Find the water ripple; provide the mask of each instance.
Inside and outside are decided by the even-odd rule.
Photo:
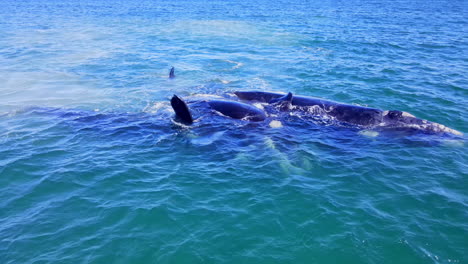
[[[30,3],[6,0],[0,11],[0,189],[0,263],[64,262],[117,263],[397,263],[466,263],[467,204],[466,179],[468,172],[465,139],[448,139],[432,136],[366,132],[325,119],[317,108],[307,115],[276,116],[264,122],[255,123],[204,115],[191,127],[172,123],[173,113],[168,99],[174,93],[184,97],[198,94],[224,96],[237,90],[270,90],[315,96],[357,105],[406,111],[464,132],[468,132],[466,106],[466,14],[463,1],[439,1],[430,3],[394,1],[309,2],[299,1],[264,1],[237,3],[180,1],[167,3],[148,1],[111,3],[93,0]],[[167,80],[168,69],[176,67],[176,79]],[[281,121],[282,127],[270,127],[272,120]]]

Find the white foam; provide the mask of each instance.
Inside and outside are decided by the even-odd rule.
[[[449,140],[447,139],[442,141],[442,145],[446,146],[447,147],[463,147],[465,143],[464,144],[464,140]]]
[[[191,143],[195,145],[202,146],[210,145],[220,139],[224,135],[225,131],[218,131],[220,132],[216,132],[210,135],[199,137],[192,138]]]
[[[261,103],[253,103],[252,105],[257,108],[262,109],[260,110],[264,110],[264,105]]]
[[[270,122],[269,125],[271,128],[279,128],[283,127],[283,126],[281,122],[277,120],[274,120]]]
[[[196,99],[200,100],[207,99],[226,99],[221,96],[214,94],[193,94],[195,95],[191,95],[189,99]]]
[[[377,137],[379,134],[378,132],[369,130],[361,130],[361,131],[357,133],[360,134],[360,135],[368,137],[373,138]]]
[[[265,145],[269,148],[272,149],[276,149],[276,146],[274,142],[270,137],[266,137],[264,140]]]
[[[143,112],[149,113],[153,114],[158,113],[162,110],[168,110],[170,109],[167,103],[165,102],[155,102],[151,105],[144,108],[146,109],[143,109]]]

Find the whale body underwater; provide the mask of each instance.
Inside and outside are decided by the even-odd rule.
[[[196,109],[200,111],[211,111],[232,118],[256,122],[263,121],[278,113],[299,113],[303,116],[308,116],[316,118],[332,118],[337,124],[341,124],[367,130],[396,130],[434,134],[445,134],[458,136],[462,136],[463,133],[440,124],[426,120],[418,118],[406,112],[395,110],[385,110],[342,103],[337,102],[314,97],[293,95],[292,93],[284,94],[275,92],[253,91],[236,91],[234,93],[236,100],[225,99],[219,100],[191,100],[186,102],[176,95],[171,98],[171,105],[176,115],[176,120],[189,125],[194,122],[191,109]],[[255,106],[261,104],[262,108]]]

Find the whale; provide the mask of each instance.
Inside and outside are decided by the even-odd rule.
[[[173,67],[171,67],[168,78],[171,79],[175,78],[175,68]]]
[[[267,116],[264,111],[252,105],[236,101],[226,100],[194,100],[186,102],[175,94],[170,101],[173,109],[176,115],[176,120],[188,125],[192,124],[194,120],[191,109],[197,108],[203,111],[212,111],[221,115],[236,119],[256,122],[265,120]]]
[[[235,91],[234,94],[239,101],[229,100],[209,100],[189,102],[190,107],[198,107],[202,106],[206,109],[210,109],[222,115],[233,118],[251,121],[262,121],[271,115],[275,115],[276,111],[289,112],[298,112],[306,116],[330,118],[340,123],[366,129],[375,129],[398,130],[414,131],[430,133],[449,134],[460,136],[464,136],[461,132],[438,123],[418,118],[408,112],[396,110],[383,110],[375,108],[348,104],[315,97],[307,96],[294,95],[290,92],[286,94],[277,92],[257,91]],[[193,124],[193,118],[189,107],[185,101],[175,95],[171,98],[171,105],[176,115],[176,119],[184,123],[189,124]],[[260,103],[268,105],[260,109],[252,105],[252,103]],[[169,74],[169,79],[175,78],[175,69],[172,67]]]
[[[290,93],[286,94],[274,92],[254,91],[235,91],[235,96],[245,102],[256,102],[270,104],[281,104],[280,110],[293,111],[298,111],[302,113],[309,113],[312,115],[322,114],[334,118],[336,121],[366,129],[383,129],[406,130],[413,130],[431,133],[445,133],[460,136],[464,135],[460,131],[447,127],[441,124],[418,118],[407,112],[396,110],[383,110],[374,108],[347,104],[314,97],[304,96],[294,96]],[[286,108],[283,102],[287,102]]]

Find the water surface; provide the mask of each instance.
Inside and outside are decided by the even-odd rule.
[[[409,263],[465,263],[468,241],[468,159],[464,138],[448,138],[435,135],[380,135],[350,127],[329,126],[322,120],[306,120],[293,116],[281,119],[282,127],[273,129],[267,122],[252,123],[220,117],[202,119],[190,128],[173,123],[169,99],[175,93],[183,97],[199,94],[225,95],[237,90],[268,90],[315,96],[342,102],[384,109],[397,109],[468,133],[466,108],[468,104],[467,9],[464,1],[243,1],[139,1],[133,4],[126,1],[3,1],[0,13],[0,263]],[[171,65],[176,68],[177,79],[168,80],[167,75]]]

